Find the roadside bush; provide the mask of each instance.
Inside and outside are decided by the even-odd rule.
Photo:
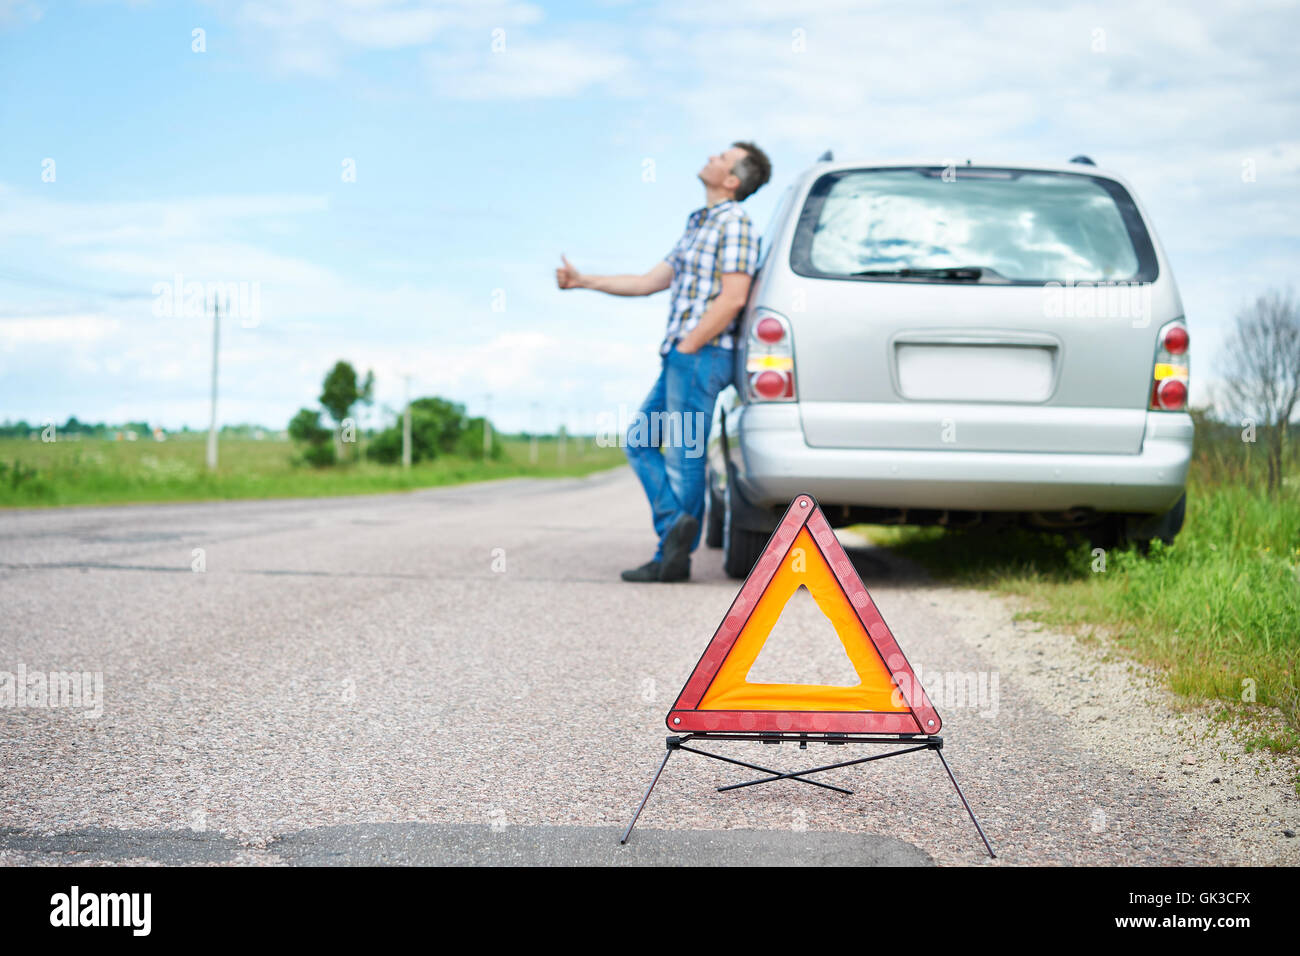
[[[468,423],[464,413],[464,406],[435,397],[426,397],[411,401],[411,428],[412,462],[432,460],[443,455],[454,454],[462,450]],[[368,457],[383,463],[401,462],[403,437],[402,417],[400,413],[394,425],[380,432],[368,445]],[[478,432],[481,457],[482,429]]]
[[[483,440],[485,424],[485,419],[481,417],[468,420],[460,438],[458,453],[463,457],[473,459],[483,459]],[[494,435],[488,460],[501,460],[505,457],[504,446],[500,438]]]
[[[333,465],[336,461],[332,430],[321,425],[319,411],[303,408],[291,419],[288,428],[289,437],[300,447],[295,463],[308,465],[319,468]]]

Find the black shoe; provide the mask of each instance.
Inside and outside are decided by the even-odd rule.
[[[669,566],[666,562],[661,567],[658,579],[657,580],[661,582],[671,582],[688,580],[690,575],[690,558],[688,557],[677,564]]]
[[[663,542],[660,581],[675,581],[689,579],[690,567],[690,549],[698,529],[698,521],[692,515],[682,515],[673,525],[666,534]]]
[[[661,563],[653,560],[637,568],[623,571],[621,575],[623,580],[633,582],[655,582],[660,580]]]

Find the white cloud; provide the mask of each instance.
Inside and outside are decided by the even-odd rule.
[[[536,5],[505,0],[353,0],[347,3],[328,0],[245,0],[239,3],[227,2],[217,4],[244,29],[248,42],[261,50],[272,67],[285,72],[322,76],[337,73],[353,56],[370,51],[426,47],[444,37],[463,38],[466,34],[477,33],[486,47],[491,29],[536,23],[543,15]]]
[[[0,220],[0,244],[57,253],[43,271],[55,291],[5,284],[6,314],[0,318],[0,371],[6,415],[42,419],[53,396],[61,408],[82,418],[146,418],[171,427],[202,424],[211,353],[209,317],[155,315],[154,283],[246,281],[260,283],[262,312],[252,327],[227,319],[221,339],[221,420],[282,424],[297,408],[314,403],[324,371],[341,357],[377,373],[379,405],[400,405],[403,375],[411,374],[415,394],[436,394],[471,403],[491,392],[497,425],[511,430],[553,423],[563,407],[575,425],[587,410],[604,406],[613,382],[622,382],[624,402],[645,392],[656,370],[653,343],[662,322],[663,300],[622,302],[619,324],[610,324],[607,302],[568,297],[563,320],[539,320],[538,303],[556,295],[548,269],[519,259],[485,262],[508,289],[508,311],[493,313],[491,288],[474,289],[420,265],[372,270],[328,266],[292,251],[297,247],[263,231],[265,222],[310,223],[327,206],[311,197],[182,197],[172,201],[85,203],[6,189]],[[60,299],[78,299],[81,286],[98,304],[94,310],[58,312]],[[106,305],[94,288],[137,293]]]
[[[436,92],[445,97],[472,100],[526,99],[573,96],[596,84],[612,79],[630,68],[630,61],[624,56],[593,44],[582,44],[567,39],[551,40],[507,39],[507,46],[495,54],[488,48],[474,52],[464,51],[453,54],[427,53],[424,59]]]
[[[1292,68],[1295,6],[1141,3],[952,5],[758,0],[737,7],[684,0],[624,8],[620,25],[559,18],[527,3],[282,0],[215,3],[237,25],[250,56],[289,71],[325,75],[352,69],[365,84],[366,53],[388,51],[404,93],[417,86],[433,97],[480,101],[573,99],[604,92],[626,103],[607,135],[622,148],[669,153],[684,144],[753,137],[775,154],[812,157],[829,146],[840,156],[1060,161],[1083,151],[1135,185],[1171,255],[1197,342],[1195,386],[1212,372],[1217,342],[1234,306],[1295,271],[1289,257],[1300,212],[1300,73]],[[543,395],[550,404],[635,400],[650,384],[665,302],[614,302],[594,295],[548,299],[544,267],[497,268],[510,290],[510,313],[488,313],[488,292],[455,275],[404,264],[368,270],[356,260],[328,268],[292,241],[327,215],[346,218],[324,195],[211,196],[142,202],[54,201],[44,193],[0,188],[0,242],[60,258],[68,282],[144,289],[179,272],[194,279],[260,281],[266,318],[257,329],[233,331],[222,347],[232,396],[222,415],[238,416],[248,393],[248,416],[274,422],[315,395],[323,369],[340,356],[378,371],[385,402],[399,400],[401,372],[414,371],[420,391],[467,395],[493,391],[497,411],[527,425],[527,395]],[[105,381],[147,380],[173,384],[174,408],[203,407],[178,386],[204,381],[207,340],[201,325],[157,324],[145,303],[85,313],[63,304],[22,312],[7,304],[7,355],[84,341],[99,345],[75,360]],[[402,228],[400,209],[369,227],[390,239]],[[510,130],[482,125],[484,141],[510,145]],[[505,29],[505,49],[493,54],[491,31]],[[1255,182],[1241,181],[1246,159],[1255,162]],[[778,184],[798,171],[788,163],[775,171]],[[684,210],[666,213],[678,225]]]
[[[0,27],[5,27],[13,25],[35,23],[43,17],[44,10],[41,4],[27,0],[0,0]]]
[[[13,352],[21,348],[55,345],[61,348],[73,347],[82,348],[98,343],[120,331],[121,323],[117,320],[104,315],[90,314],[30,317],[0,318],[0,351]]]
[[[166,241],[203,236],[253,222],[270,223],[282,218],[329,212],[330,204],[327,196],[286,194],[202,196],[140,201],[94,201],[55,199],[47,195],[22,191],[12,186],[0,183],[0,238],[39,238],[48,242],[71,246],[150,241]]]

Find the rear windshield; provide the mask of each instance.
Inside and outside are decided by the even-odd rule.
[[[799,275],[844,278],[863,272],[887,272],[899,269],[981,268],[989,281],[1040,284],[1051,281],[1152,281],[1156,275],[1155,250],[1129,193],[1112,180],[1080,174],[967,167],[928,167],[848,170],[825,174],[813,186],[802,212],[792,248],[791,266]]]

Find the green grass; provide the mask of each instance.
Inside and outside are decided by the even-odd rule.
[[[1028,598],[1034,610],[1027,615],[1045,624],[1085,635],[1101,630],[1132,657],[1161,669],[1173,690],[1195,700],[1222,700],[1233,717],[1250,722],[1260,705],[1279,708],[1286,726],[1277,732],[1255,730],[1258,748],[1281,752],[1300,752],[1300,502],[1296,477],[1290,477],[1279,494],[1270,497],[1257,482],[1199,451],[1189,479],[1186,524],[1170,548],[1154,542],[1148,556],[1131,549],[1106,553],[1105,571],[1094,570],[1095,557],[1087,542],[1025,531],[961,532],[932,528],[866,528],[872,538],[924,566],[940,581],[983,587]]]
[[[622,449],[598,446],[590,439],[569,439],[563,464],[559,462],[559,444],[554,440],[538,441],[538,464],[531,464],[528,440],[503,436],[504,458],[498,461],[449,457],[415,465],[410,469],[367,462],[318,469],[294,464],[294,447],[287,441],[226,438],[220,443],[218,471],[209,474],[205,466],[205,441],[201,438],[175,438],[164,442],[61,439],[52,443],[20,439],[0,439],[0,507],[211,500],[246,498],[308,497],[388,492],[520,476],[575,476],[610,468],[626,461]]]

